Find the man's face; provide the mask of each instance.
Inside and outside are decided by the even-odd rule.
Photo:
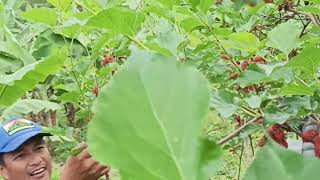
[[[1,169],[2,176],[8,180],[50,180],[51,171],[52,169],[50,157],[48,149],[43,141],[42,137],[34,137],[29,140],[18,148],[16,151],[4,154],[3,157],[5,164]]]

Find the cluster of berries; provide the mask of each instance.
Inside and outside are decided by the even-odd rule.
[[[109,55],[105,54],[102,59],[101,62],[101,66],[105,66],[109,64],[114,62],[114,57],[111,55]]]
[[[286,140],[285,132],[283,128],[280,124],[275,124],[266,129],[266,133],[276,142],[280,145],[286,148],[288,148],[288,144]],[[267,140],[266,135],[264,135],[259,141],[258,146],[261,147],[265,144]]]
[[[266,129],[266,133],[276,142],[280,145],[286,148],[288,148],[288,144],[286,140],[285,132],[283,128],[280,124],[275,124],[270,127]],[[310,142],[314,144],[314,148],[315,156],[318,158],[320,158],[320,135],[318,131],[313,129],[310,130],[306,131],[301,134],[303,143],[304,142]],[[267,139],[265,134],[259,141],[258,146],[263,147],[266,142]]]
[[[113,63],[115,60],[114,56],[107,54],[105,54],[101,60],[100,62],[101,66],[107,66],[109,64]],[[97,97],[99,94],[99,88],[97,85],[93,87],[91,91],[92,91],[93,94]]]
[[[248,60],[245,60],[241,62],[240,61],[236,61],[236,65],[238,66],[244,71],[246,70],[249,64],[264,64],[266,63],[265,59],[261,56],[254,56],[254,57]],[[243,91],[248,93],[253,91],[257,91],[257,92],[265,90],[264,89],[264,87],[259,85],[252,85],[242,88],[241,89],[239,85],[236,85],[234,89],[238,91],[243,90]],[[237,73],[231,73],[228,78],[228,80],[236,80],[239,76],[241,74]],[[229,56],[225,54],[221,54],[220,57],[226,61],[229,61],[230,59],[230,57]],[[233,64],[231,64],[231,67],[233,68],[236,66]]]
[[[318,131],[313,129],[309,129],[311,130],[308,130],[302,133],[302,138],[303,142],[310,142],[314,144],[314,148],[315,156],[318,158],[320,158],[320,136]]]

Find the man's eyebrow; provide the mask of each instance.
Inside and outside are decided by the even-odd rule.
[[[15,150],[11,152],[9,153],[13,155],[23,152],[22,151],[24,150],[22,149],[24,148],[20,147]]]
[[[45,141],[42,139],[40,139],[35,142],[36,147],[37,145],[41,145],[45,144]]]
[[[23,150],[23,145],[21,146],[15,150],[11,152],[9,153],[13,155],[14,155],[22,152]],[[34,145],[36,146],[40,145],[45,144],[45,141],[43,139],[40,139],[36,140],[36,141]]]

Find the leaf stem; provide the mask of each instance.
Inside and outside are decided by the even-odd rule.
[[[303,84],[309,87],[312,87],[300,78],[297,76],[296,77],[297,81],[298,80]]]
[[[205,20],[199,13],[198,11],[197,13],[196,13],[205,26],[207,27],[210,32],[212,32],[212,30],[210,26]]]
[[[3,85],[3,86],[0,93],[0,99],[2,97],[7,86],[8,85]]]
[[[130,36],[123,34],[123,35],[132,41],[146,50],[151,50],[149,48],[139,41]]]
[[[245,106],[244,105],[241,109],[246,113],[251,116],[256,117],[258,117],[262,115],[260,114]]]

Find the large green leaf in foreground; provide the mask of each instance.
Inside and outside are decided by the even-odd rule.
[[[305,157],[295,152],[283,148],[273,143],[269,143],[260,151],[255,160],[249,169],[244,179],[245,180],[318,180],[319,178],[320,161],[314,158]]]
[[[89,126],[88,141],[90,153],[100,161],[113,167],[119,169],[123,180],[197,180],[208,179],[208,176],[215,173],[214,165],[220,154],[220,150],[216,144],[200,138],[202,121],[207,117],[209,100],[208,83],[195,68],[179,63],[174,60],[155,55],[141,53],[131,57],[108,85],[102,89],[102,92],[94,106],[94,118]]]

